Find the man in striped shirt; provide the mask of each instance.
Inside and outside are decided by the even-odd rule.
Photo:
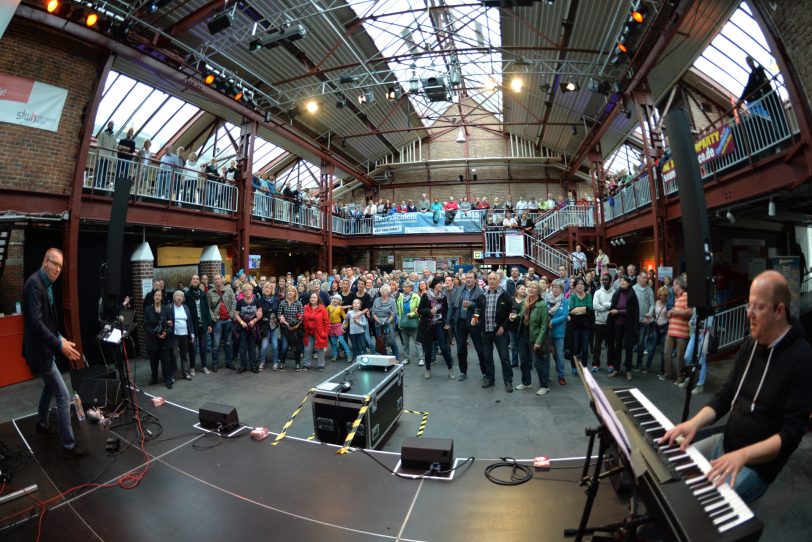
[[[675,304],[673,309],[669,310],[667,314],[669,321],[668,329],[664,352],[666,365],[665,373],[659,377],[662,381],[674,376],[676,379],[675,384],[679,384],[686,378],[683,374],[685,352],[689,337],[689,321],[693,310],[688,307],[687,285],[684,278],[680,276],[674,279]],[[676,347],[676,367],[672,361],[672,353]]]

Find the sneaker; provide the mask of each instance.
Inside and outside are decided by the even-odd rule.
[[[419,366],[423,366],[425,365],[425,361],[422,359],[420,359],[418,363]]]
[[[259,369],[256,367],[252,368],[251,367],[251,371],[256,374],[259,372]]]
[[[424,379],[430,379],[431,377],[431,372],[429,371],[425,371],[424,375]]]
[[[455,376],[452,370],[450,370],[449,369],[448,374],[449,379],[454,380],[455,378]]]
[[[322,372],[324,371],[324,367],[322,366],[318,367],[317,370],[318,372]]]
[[[406,359],[401,362],[402,365],[406,365],[410,364],[410,360],[408,359]]]
[[[187,374],[184,374],[183,378],[190,381],[192,380],[192,375],[189,373],[185,373]]]
[[[700,394],[704,392],[704,386],[700,385],[698,385],[692,390],[691,394],[696,395]]]
[[[644,351],[643,355],[646,356],[644,355],[648,355],[649,351],[648,353],[648,350],[644,350]]]
[[[658,380],[663,381],[665,381],[667,378],[665,374],[659,374],[658,376]]]
[[[195,369],[193,368],[191,368],[189,373],[191,377],[196,375]]]
[[[538,396],[542,396],[547,394],[549,392],[549,388],[545,387],[541,387],[536,393]]]
[[[334,363],[337,362],[337,357],[332,357],[330,361]]]
[[[679,376],[675,381],[675,385],[682,387],[685,387],[680,385],[684,383],[686,380],[684,376]]]
[[[686,388],[688,385],[688,380],[686,379],[680,382],[679,381],[675,382],[675,385],[682,389]]]
[[[610,375],[615,372],[615,370],[613,366],[608,366],[608,367],[607,371],[609,375]]]
[[[564,377],[560,377],[558,381],[559,385],[566,385],[567,382],[566,381]]]
[[[594,373],[600,372],[599,371],[599,367],[597,366],[592,366],[591,372]]]
[[[311,367],[306,366],[302,366],[304,367],[301,367],[300,372],[308,372],[310,368]]]
[[[457,378],[458,381],[462,381],[466,380],[467,376],[465,373],[460,373]]]
[[[519,385],[515,386],[515,390],[519,391],[531,389],[532,387],[531,385],[517,384]]]
[[[237,374],[241,374],[245,372],[246,370],[246,368],[242,366],[237,369]]]
[[[642,374],[646,374],[648,373],[648,369],[646,368],[642,368],[644,369],[641,369]]]
[[[238,369],[232,364],[227,364],[226,367],[228,369],[233,370],[231,371],[235,371]]]
[[[274,371],[278,371],[279,369],[279,364],[275,363],[272,366],[272,370]]]
[[[505,391],[508,393],[512,393],[514,388],[513,389],[512,383],[507,383],[505,386]]]
[[[296,362],[295,367],[296,372],[300,372],[302,370],[300,364]]]
[[[211,373],[211,372],[208,368],[204,367],[203,366],[203,371],[205,375],[207,375]]]
[[[627,381],[631,381],[632,379],[632,373],[630,372],[626,372],[625,377]]]
[[[76,458],[85,457],[91,455],[91,451],[82,445],[77,442],[73,448],[67,448],[63,447],[63,454],[67,457],[72,458]]]
[[[212,372],[217,373],[218,371],[218,367],[214,366],[213,366],[211,370]]]
[[[175,383],[171,380],[170,380],[165,383],[167,389],[172,389],[174,384]]]
[[[610,378],[614,378],[618,376],[620,372],[618,371],[613,371],[608,374],[609,379]]]

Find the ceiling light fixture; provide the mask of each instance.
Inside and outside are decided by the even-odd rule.
[[[772,197],[771,196],[769,201],[768,208],[768,216],[772,217],[776,216],[776,206],[774,202]]]
[[[498,86],[497,82],[493,76],[491,76],[487,78],[485,82],[484,87],[487,92],[492,92],[496,90]]]
[[[466,142],[465,130],[461,125],[458,129],[457,138],[456,137],[456,142],[462,144]]]
[[[401,91],[399,87],[395,86],[389,88],[387,92],[386,97],[388,101],[397,101],[401,95]]]
[[[734,215],[731,210],[728,210],[726,214],[726,219],[732,224],[736,222],[736,219]]]
[[[560,83],[560,88],[563,94],[564,93],[577,91],[579,87],[577,82],[574,77],[570,76],[565,83]]]
[[[49,0],[46,5],[46,11],[49,13],[54,13],[59,8],[60,4],[59,0]]]
[[[87,27],[92,27],[96,25],[99,19],[99,17],[97,13],[93,12],[89,12],[86,17],[85,23]]]
[[[319,105],[317,101],[313,99],[310,100],[305,103],[305,109],[308,113],[313,114],[314,114],[318,111],[319,107]]]
[[[512,79],[511,84],[511,88],[515,93],[519,93],[522,91],[523,83],[522,79],[520,77],[516,76]]]

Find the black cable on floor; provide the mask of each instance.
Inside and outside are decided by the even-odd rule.
[[[511,486],[519,485],[527,482],[533,479],[534,475],[534,470],[532,467],[518,463],[514,458],[502,457],[502,461],[488,465],[485,469],[484,474],[487,479],[493,483],[498,485]],[[493,474],[496,470],[503,468],[511,468],[510,480],[501,479],[497,477]]]

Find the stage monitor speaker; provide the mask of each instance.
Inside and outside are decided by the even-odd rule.
[[[117,176],[115,182],[115,188],[108,227],[108,235],[106,247],[106,267],[104,294],[117,301],[121,293],[121,278],[124,235],[130,193],[132,182],[128,177]],[[132,170],[135,171],[135,164],[132,164]]]
[[[227,405],[218,404],[209,402],[200,407],[199,412],[199,422],[202,427],[222,432],[229,432],[237,428],[239,424],[237,412],[235,408]]]
[[[95,378],[99,378],[113,380],[117,380],[117,372],[114,370],[108,370],[108,367],[104,365],[94,365],[71,371],[69,372],[72,389],[75,391],[80,391],[83,381]]]
[[[454,459],[453,448],[453,439],[447,439],[419,437],[407,437],[404,441],[401,448],[401,465],[405,468],[418,468],[428,470],[433,463],[439,463],[441,470],[450,470]]]
[[[672,154],[679,191],[684,242],[684,253],[688,277],[687,286],[689,305],[707,311],[711,305],[711,295],[712,257],[707,206],[697,158],[686,112],[681,108],[674,108],[665,117],[665,126]]]
[[[84,407],[87,408],[91,406],[113,408],[120,403],[122,397],[121,384],[113,372],[111,378],[102,377],[100,378],[85,378],[80,385],[78,392]]]

